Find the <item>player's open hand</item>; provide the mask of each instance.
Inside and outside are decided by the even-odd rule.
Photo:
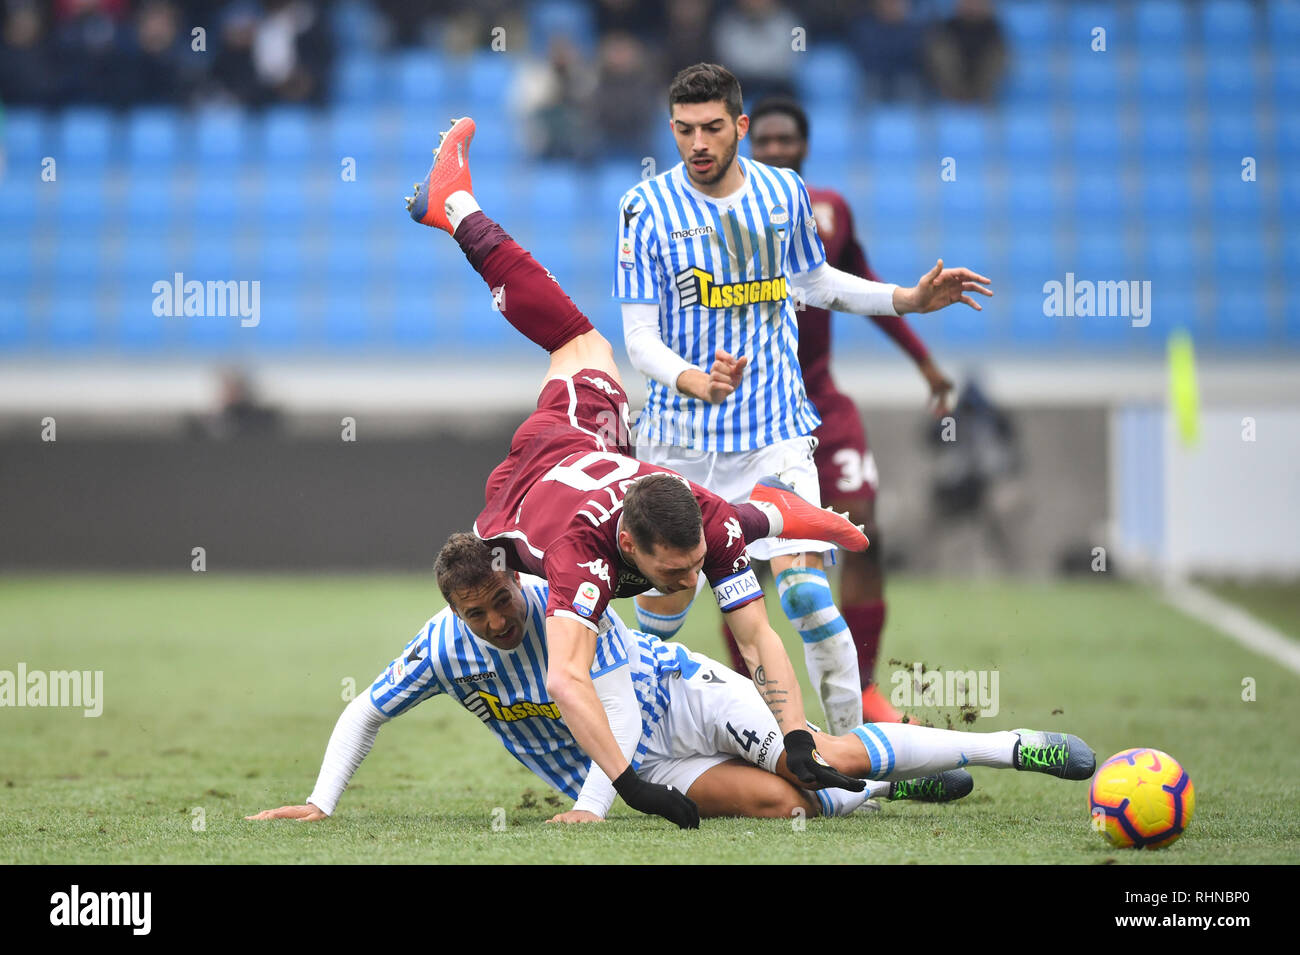
[[[710,372],[706,397],[711,403],[718,404],[734,392],[739,385],[743,376],[743,371],[749,360],[747,356],[737,359],[722,348],[718,348],[715,353],[715,361]]]
[[[316,821],[327,818],[327,814],[314,805],[308,805],[285,806],[275,809],[265,810],[254,815],[246,816],[245,820],[293,819],[301,821]]]
[[[583,823],[599,823],[604,821],[603,818],[589,811],[583,810],[570,810],[563,813],[558,814],[546,821],[550,823],[579,824]]]
[[[896,311],[925,313],[937,310],[960,301],[977,311],[983,309],[968,293],[976,293],[991,297],[994,291],[986,287],[992,280],[965,268],[943,269],[943,259],[939,259],[934,267],[911,289],[899,289],[896,301]]]
[[[795,730],[785,735],[785,752],[787,769],[808,789],[837,788],[860,793],[865,787],[865,782],[861,779],[847,776],[830,767],[816,750],[812,734],[806,730]]]

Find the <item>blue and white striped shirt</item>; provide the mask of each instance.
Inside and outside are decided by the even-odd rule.
[[[545,616],[548,594],[544,579],[522,575],[520,584],[527,604],[525,635],[517,649],[503,652],[475,635],[448,607],[432,618],[370,687],[369,700],[384,716],[392,718],[441,693],[452,697],[481,719],[517,760],[551,786],[570,797],[577,798],[591,763],[572,735],[546,690],[547,649],[545,639]],[[612,610],[605,610],[591,674],[593,678],[629,663],[642,712],[643,734],[632,764],[637,768],[646,752],[646,739],[665,715],[668,694],[660,687],[658,657],[649,636],[630,630]],[[672,669],[670,661],[664,662],[665,672]]]
[[[821,421],[807,396],[798,362],[798,324],[789,282],[795,274],[812,270],[826,261],[804,182],[793,170],[771,167],[737,155],[745,175],[745,186],[733,196],[715,199],[695,190],[682,163],[627,190],[620,203],[617,259],[613,295],[623,303],[659,303],[661,337],[667,346],[697,367],[708,370],[719,347],[750,360],[739,388],[718,406],[682,395],[658,381],[648,380],[647,402],[638,420],[638,445],[668,444],[722,452],[747,451],[811,433]]]

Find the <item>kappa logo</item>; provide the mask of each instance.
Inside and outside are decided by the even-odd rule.
[[[613,385],[603,378],[599,377],[584,376],[582,380],[587,381],[611,397],[615,396],[616,391]]]
[[[492,300],[492,306],[495,311],[503,311],[505,303],[505,289],[504,284],[491,288]]]
[[[623,221],[623,226],[625,230],[629,228],[633,220],[643,211],[639,204],[639,198],[633,197],[628,203],[622,211]]]
[[[584,568],[590,571],[592,575],[603,581],[607,585],[611,585],[612,581],[610,576],[609,567],[603,560],[599,558],[588,562],[578,564],[579,567]]]
[[[738,519],[734,517],[729,519],[723,524],[728,534],[727,545],[728,547],[735,541],[743,538],[743,531]],[[733,568],[738,570],[740,568]]]

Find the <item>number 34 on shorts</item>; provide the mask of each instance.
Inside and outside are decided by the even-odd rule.
[[[841,448],[834,453],[832,460],[840,470],[840,475],[836,481],[836,490],[840,492],[852,492],[861,489],[865,484],[874,490],[878,488],[879,479],[877,467],[873,453],[869,450],[860,454],[855,448]]]

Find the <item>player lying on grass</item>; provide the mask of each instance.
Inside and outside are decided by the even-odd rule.
[[[647,781],[683,790],[705,816],[788,816],[798,808],[811,815],[848,815],[871,797],[948,801],[969,793],[973,781],[959,766],[977,765],[1034,770],[1072,779],[1087,779],[1094,769],[1093,753],[1074,736],[1028,732],[967,733],[902,724],[864,724],[841,738],[814,732],[819,751],[844,773],[872,780],[861,793],[832,788],[810,792],[798,786],[789,771],[781,733],[753,683],[706,656],[627,628],[613,610],[604,610],[592,677],[602,681],[618,670],[627,670],[637,691],[634,707],[613,719],[635,746],[634,764]],[[547,642],[545,615],[549,597],[545,581],[495,569],[490,548],[471,534],[455,534],[439,553],[434,572],[449,607],[430,619],[365,693],[347,705],[331,736],[315,788],[305,804],[264,811],[248,819],[294,818],[314,821],[333,813],[345,786],[369,752],[383,724],[435,695],[447,694],[480,718],[514,757],[553,788],[576,800],[573,808],[552,818],[554,822],[598,821],[607,815],[614,793],[588,773],[590,765],[546,690]]]
[[[627,403],[611,347],[548,272],[481,211],[473,195],[467,154],[476,127],[465,117],[444,133],[433,166],[407,205],[413,219],[452,234],[469,261],[486,282],[501,313],[519,331],[550,354],[550,364],[535,410],[515,433],[507,458],[490,474],[474,533],[493,544],[509,568],[544,577],[550,585],[545,624],[550,663],[545,684],[577,742],[630,806],[691,827],[698,817],[693,803],[679,791],[640,781],[617,742],[590,674],[608,601],[656,588],[665,593],[694,591],[702,571],[728,620],[758,688],[780,728],[790,771],[810,790],[832,785],[861,791],[862,783],[833,771],[818,756],[806,726],[800,688],[782,642],[769,625],[761,591],[744,548],[747,541],[782,535],[831,541],[853,551],[867,547],[865,535],[844,518],[819,509],[778,485],[756,485],[749,500],[733,505],[668,469],[633,459],[627,433]]]

